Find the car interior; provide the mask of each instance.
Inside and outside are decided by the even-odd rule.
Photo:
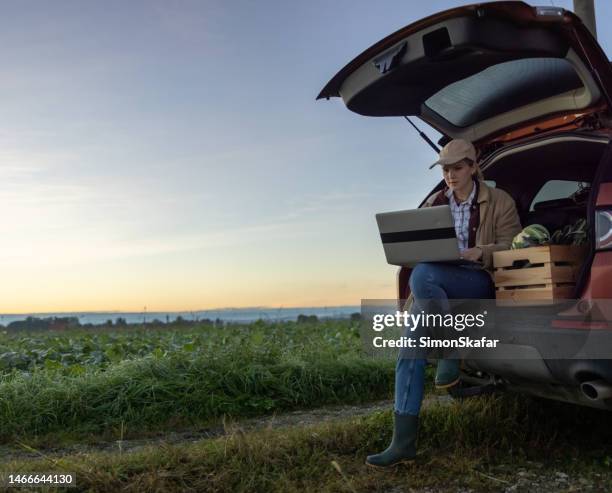
[[[524,145],[512,151],[501,154],[482,164],[486,180],[495,180],[496,186],[508,192],[515,200],[523,228],[531,224],[542,224],[551,232],[586,216],[590,187],[608,139],[564,136]]]
[[[540,224],[546,227],[551,235],[567,225],[575,224],[578,219],[587,218],[587,211],[592,183],[608,142],[607,137],[597,137],[576,133],[542,139],[536,139],[493,155],[483,162],[482,167],[486,179],[495,181],[496,185],[509,193],[515,200],[521,223],[523,227],[533,224]],[[575,296],[579,295],[584,285],[588,271],[584,263],[577,277]]]

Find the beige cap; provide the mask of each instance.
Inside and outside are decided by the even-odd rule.
[[[476,150],[472,143],[463,139],[455,139],[452,140],[444,146],[439,155],[439,159],[428,168],[431,169],[437,165],[446,165],[455,163],[467,158],[474,162],[476,161]]]

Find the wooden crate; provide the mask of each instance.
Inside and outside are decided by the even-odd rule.
[[[576,281],[579,271],[587,252],[586,246],[561,245],[549,245],[521,249],[493,252],[494,273],[496,293],[496,299],[504,304],[522,305],[535,304],[549,304],[562,301],[573,296]]]

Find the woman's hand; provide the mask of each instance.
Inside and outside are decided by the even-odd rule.
[[[475,262],[479,261],[482,257],[482,250],[477,247],[473,247],[475,248],[470,248],[466,249],[461,252],[461,258],[470,261]]]

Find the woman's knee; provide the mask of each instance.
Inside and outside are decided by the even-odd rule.
[[[436,274],[436,265],[429,263],[418,263],[412,270],[409,281],[410,291],[417,297],[426,297],[426,293],[424,291],[427,285],[435,284],[438,276]]]

